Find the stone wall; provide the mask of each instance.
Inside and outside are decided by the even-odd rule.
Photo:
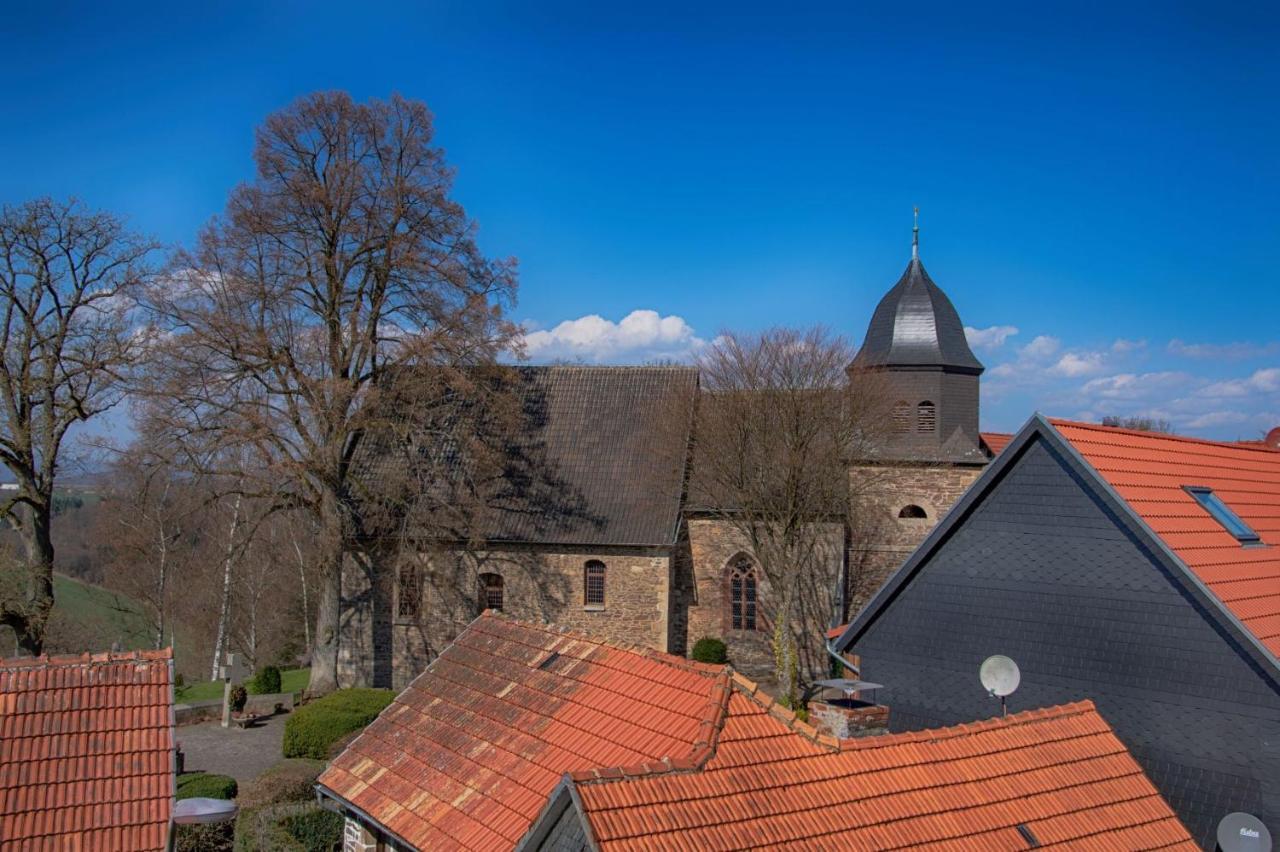
[[[848,617],[852,618],[883,584],[890,574],[910,555],[981,473],[985,467],[976,465],[941,465],[903,464],[899,465],[851,465],[850,470],[851,491],[860,507],[852,530],[848,559],[851,596]],[[924,510],[925,518],[902,518],[898,515],[908,506],[916,506]]]
[[[503,610],[519,619],[551,622],[615,641],[646,644],[665,652],[673,641],[668,618],[672,568],[669,554],[658,549],[605,552],[581,549],[551,551],[529,548],[513,548],[472,553],[460,550],[420,554],[414,559],[421,601],[418,607],[401,607],[399,597],[403,563],[391,562],[385,570],[363,571],[352,564],[344,574],[344,607],[340,667],[342,685],[365,684],[401,688],[420,672],[482,609],[480,575],[493,573],[503,578]],[[599,560],[606,565],[605,604],[588,606],[584,603],[583,568],[588,560]]]

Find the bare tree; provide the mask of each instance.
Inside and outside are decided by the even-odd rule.
[[[142,343],[130,320],[134,294],[150,275],[149,259],[156,245],[129,232],[110,214],[89,212],[77,203],[43,199],[0,210],[0,309],[5,316],[0,332],[4,363],[0,370],[0,459],[19,485],[0,502],[0,516],[19,531],[25,556],[20,579],[0,601],[0,621],[14,630],[20,648],[33,655],[42,652],[46,624],[52,609],[54,550],[50,534],[55,482],[67,430],[115,406],[122,398],[122,382]]]
[[[335,687],[342,564],[364,536],[351,474],[371,400],[387,372],[408,368],[460,369],[490,361],[512,345],[516,329],[502,317],[516,290],[514,261],[489,261],[476,246],[473,223],[449,196],[452,177],[441,150],[432,146],[432,118],[425,105],[398,97],[359,104],[342,92],[310,95],[268,118],[256,138],[257,178],[232,192],[225,215],[205,228],[194,251],[183,256],[164,287],[154,288],[149,304],[165,341],[158,351],[147,392],[164,405],[171,432],[190,444],[234,449],[250,462],[239,470],[212,471],[237,478],[245,495],[268,500],[273,508],[305,510],[316,519],[322,569],[311,684],[319,692]],[[192,452],[191,458],[213,458],[212,453]]]
[[[696,421],[694,478],[715,516],[735,529],[748,544],[768,586],[759,606],[772,631],[775,671],[781,696],[795,706],[802,673],[801,652],[829,627],[838,595],[839,569],[852,507],[849,459],[873,457],[884,421],[884,395],[874,374],[847,374],[854,353],[845,341],[819,328],[803,331],[775,328],[756,335],[722,334],[699,358],[703,391]],[[822,667],[819,659],[809,667]]]
[[[1102,426],[1115,427],[1138,431],[1157,432],[1161,433],[1174,434],[1175,430],[1168,419],[1148,416],[1127,416],[1110,415],[1102,417]]]

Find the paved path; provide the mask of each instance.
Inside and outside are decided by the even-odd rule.
[[[185,754],[185,770],[210,772],[232,776],[242,785],[282,759],[281,748],[284,727],[289,714],[281,714],[261,721],[254,727],[242,730],[233,726],[224,730],[217,721],[181,726],[176,729],[176,737]]]

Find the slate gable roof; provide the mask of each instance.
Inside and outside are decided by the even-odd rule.
[[[918,258],[913,258],[897,283],[882,299],[875,309],[862,345],[854,360],[854,367],[902,367],[941,368],[963,373],[980,374],[984,369],[969,347],[959,315],[948,297],[932,280]]]
[[[1039,436],[1074,460],[1083,479],[1091,481],[1121,519],[1182,581],[1183,591],[1199,601],[1221,629],[1236,637],[1254,660],[1276,676],[1280,674],[1280,451],[1228,442],[1217,442],[1045,418],[1035,414],[834,642],[839,651],[849,650],[981,499],[1001,479],[1007,467],[1017,462],[1021,448]],[[1182,488],[1195,485],[1212,486],[1260,534],[1262,547],[1243,547],[1201,508]]]
[[[642,547],[671,545],[675,541],[682,504],[698,379],[696,369],[683,367],[525,366],[511,368],[506,380],[518,401],[518,422],[506,428],[501,494],[494,495],[470,536],[492,543]],[[434,453],[458,478],[467,478],[466,460],[455,448],[434,446],[422,451]],[[360,462],[377,477],[380,464],[397,464],[392,453]]]
[[[161,850],[166,848],[174,797],[174,737],[172,656],[170,649],[129,653],[0,660],[0,846],[6,849]]]

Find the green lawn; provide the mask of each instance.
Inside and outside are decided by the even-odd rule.
[[[176,697],[177,701],[184,703],[221,698],[224,690],[223,681],[212,681],[193,684],[178,690]],[[289,693],[295,693],[306,689],[309,683],[310,668],[283,670],[281,674],[282,692]]]
[[[54,582],[55,604],[49,625],[48,646],[51,653],[101,652],[116,647],[122,650],[134,650],[154,647],[154,638],[142,604],[124,595],[55,573]]]

